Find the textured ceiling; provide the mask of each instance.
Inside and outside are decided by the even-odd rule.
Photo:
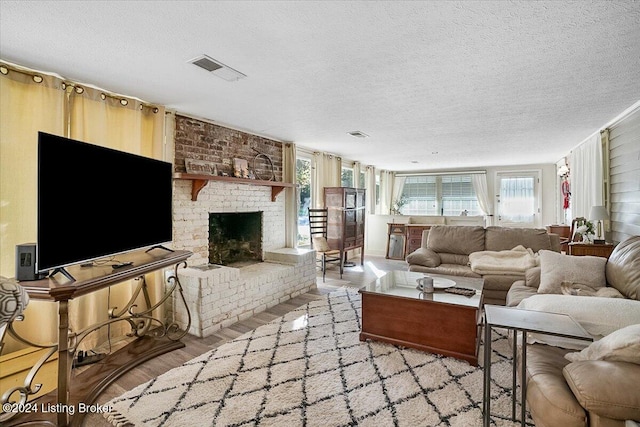
[[[400,171],[552,163],[640,99],[640,1],[537,1],[314,2],[112,1],[1,1],[0,6],[0,58],[130,96],[233,127],[313,149],[330,152],[382,168]],[[219,79],[187,62],[204,53],[248,75],[237,83]],[[359,140],[346,134],[356,129],[371,137]]]

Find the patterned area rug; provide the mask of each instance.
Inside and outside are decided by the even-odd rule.
[[[482,369],[456,359],[375,342],[359,342],[361,297],[354,289],[341,289],[254,330],[216,349],[206,353],[110,401],[113,411],[105,416],[116,426],[319,426],[482,426]],[[510,421],[511,403],[511,371],[510,348],[504,335],[496,333],[493,340],[492,389],[492,425],[503,426],[520,425]]]

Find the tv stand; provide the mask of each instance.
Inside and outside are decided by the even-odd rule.
[[[45,279],[20,283],[31,299],[56,302],[58,310],[58,341],[52,344],[34,344],[13,333],[13,327],[9,326],[12,336],[23,343],[49,349],[47,357],[32,368],[19,394],[26,400],[40,388],[32,382],[42,365],[57,352],[57,389],[32,401],[40,407],[77,408],[79,404],[91,405],[95,403],[99,395],[114,381],[136,366],[159,355],[184,347],[181,339],[188,331],[191,319],[178,276],[178,267],[186,267],[186,259],[192,255],[191,251],[179,250],[154,254],[141,250],[122,255],[122,262],[131,263],[129,268],[113,269],[107,264],[88,269],[78,266],[68,267],[77,279],[72,282],[60,282],[52,275],[59,272],[64,273],[65,269],[60,269]],[[69,319],[69,301],[132,279],[140,279],[128,303],[121,309],[114,307],[109,310],[109,319],[89,326],[81,330],[70,330]],[[108,355],[102,360],[81,373],[71,376],[71,368],[78,346],[86,336],[115,322],[128,323],[131,327],[130,335],[134,340],[121,349]],[[82,426],[85,413],[77,411],[73,413],[68,411],[46,412],[39,411],[12,415],[10,425],[31,424],[35,425]],[[155,272],[171,267],[174,273],[167,278],[165,291],[152,302],[144,278],[146,274]],[[188,317],[186,328],[181,331],[172,318],[161,318],[156,314],[158,308],[171,301],[170,297],[174,299],[174,304],[183,304]],[[0,418],[2,425],[10,419]],[[137,303],[142,295],[145,303]]]
[[[75,282],[76,280],[64,267],[60,267],[53,270],[52,271],[47,277],[52,278],[55,274],[60,273],[72,282]]]
[[[144,251],[147,253],[154,249],[162,249],[166,251],[172,252],[176,252],[175,251],[166,247],[162,245],[155,245]]]

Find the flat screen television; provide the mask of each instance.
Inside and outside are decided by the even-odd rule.
[[[45,133],[39,131],[38,142],[37,240],[36,251],[37,269],[40,273],[169,242],[172,240],[172,167],[170,163]]]

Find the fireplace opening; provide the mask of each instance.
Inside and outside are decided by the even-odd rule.
[[[262,212],[238,212],[234,213],[209,213],[209,263],[237,267],[258,263],[262,261]]]

